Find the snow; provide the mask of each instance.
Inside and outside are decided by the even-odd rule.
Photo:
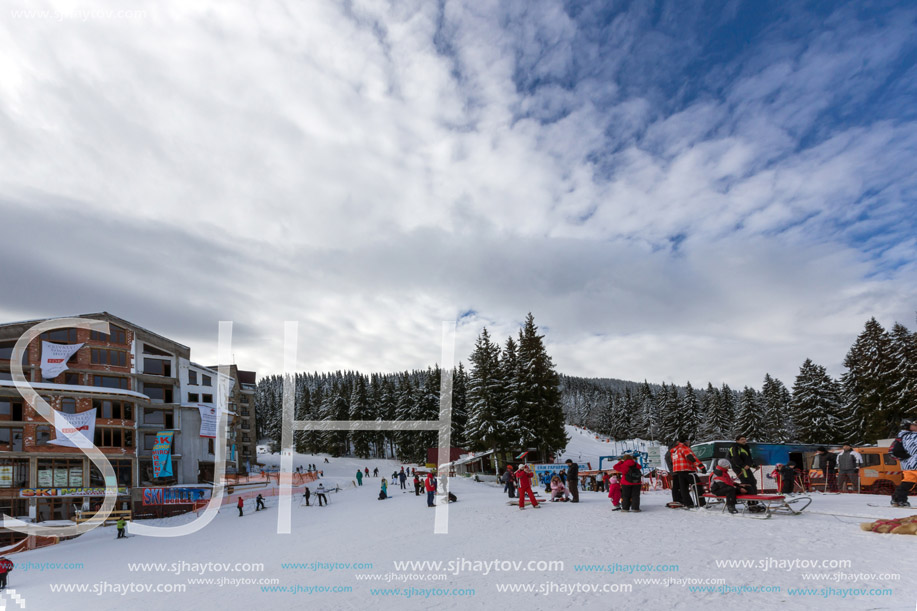
[[[95,611],[136,608],[247,610],[256,609],[478,609],[736,609],[913,609],[917,594],[912,574],[917,556],[917,537],[861,532],[858,522],[917,513],[867,504],[889,502],[886,496],[818,494],[805,515],[757,520],[709,512],[699,513],[664,508],[670,497],[666,492],[644,493],[641,514],[614,513],[604,493],[581,492],[581,504],[549,503],[539,510],[510,507],[499,485],[457,478],[450,485],[460,502],[449,505],[449,534],[433,535],[434,511],[426,507],[425,500],[390,483],[391,500],[377,501],[380,478],[365,479],[362,488],[351,485],[358,467],[378,468],[387,478],[400,464],[394,461],[330,458],[296,455],[293,466],[314,463],[325,472],[325,486],[340,484],[344,491],[330,495],[329,507],[300,507],[299,497],[293,500],[292,535],[277,535],[277,497],[267,497],[268,510],[255,513],[249,500],[241,519],[233,506],[225,506],[214,521],[196,534],[174,538],[131,537],[116,541],[114,527],[101,527],[77,539],[10,557],[17,565],[9,582],[30,609],[91,609]],[[509,571],[466,565],[463,571],[396,570],[394,561],[563,561],[563,571]],[[852,561],[842,574],[901,573],[901,581],[876,577],[836,582],[804,580],[805,568],[781,569],[783,561]],[[637,584],[635,578],[724,579],[728,587],[779,587],[782,591],[737,593],[691,592],[687,585]],[[558,588],[575,584],[632,585],[632,591],[613,593],[498,593],[497,584],[525,584]],[[185,584],[188,590],[182,593],[110,592],[100,594],[51,592],[50,584],[80,584],[114,590],[125,584]],[[893,595],[793,596],[789,587],[890,588]],[[472,588],[474,596],[374,596],[372,589]],[[677,565],[677,572],[577,572],[575,565],[614,565]],[[189,579],[277,579],[280,586],[301,587],[303,592],[267,592],[256,584],[194,584]],[[567,452],[582,453],[584,459],[608,445],[576,433]],[[207,563],[264,563],[264,572],[208,571]],[[295,570],[281,568],[284,563],[372,563],[371,570],[328,566]],[[356,578],[366,574],[428,577],[443,572],[446,580],[367,581]],[[172,571],[130,570],[128,562],[178,563]],[[764,568],[723,568],[715,560],[751,560],[764,563]],[[186,523],[194,514],[144,523],[160,526]],[[42,563],[83,563],[83,569],[54,568]],[[350,592],[319,592],[308,587],[352,587]],[[280,455],[261,456],[267,464],[279,464]],[[815,573],[835,573],[838,569],[816,568]]]

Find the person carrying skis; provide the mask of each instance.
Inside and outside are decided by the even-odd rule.
[[[683,506],[689,508],[694,507],[694,499],[691,494],[692,489],[697,493],[697,469],[705,470],[704,466],[686,443],[687,439],[680,439],[671,451],[672,463],[674,474],[674,486],[678,486],[680,502]],[[698,492],[697,499],[700,506],[706,504]]]
[[[356,479],[358,486],[362,486],[363,473],[359,468],[356,472]]]
[[[243,517],[243,510],[244,502],[241,496],[238,499],[237,506],[239,513],[239,517]]]
[[[847,484],[849,483],[852,487],[852,492],[859,493],[859,470],[863,463],[863,459],[861,454],[853,449],[850,444],[844,444],[842,450],[837,456],[838,475],[837,480],[837,485],[840,492],[847,492]]]
[[[578,464],[568,458],[564,463],[568,465],[567,470],[566,485],[569,489],[572,499],[570,502],[575,503],[579,503],[578,474]]]
[[[899,507],[910,507],[908,500],[908,495],[917,489],[917,421],[910,419],[904,419],[901,424],[902,429],[892,446],[892,454],[898,459],[902,469],[902,480],[893,493],[891,501],[892,506]]]
[[[5,557],[0,557],[0,590],[6,589],[7,584],[8,574],[12,571],[14,567],[14,563]]]
[[[428,473],[424,483],[427,496],[427,507],[434,507],[434,497],[436,489],[436,483],[432,472]]]
[[[516,497],[515,484],[515,479],[512,465],[508,464],[504,473],[501,478],[504,484],[504,492],[508,492],[508,498],[512,499]]]
[[[259,493],[256,498],[256,511],[258,511],[266,508],[264,503],[264,499],[263,496]]]
[[[520,468],[515,472],[515,477],[518,483],[519,508],[524,510],[524,501],[527,493],[531,503],[534,508],[538,508],[539,504],[535,498],[532,488],[532,481],[534,477],[529,464],[520,465]]]
[[[116,522],[117,531],[117,539],[124,538],[126,537],[125,532],[126,521],[122,515]]]
[[[642,486],[642,470],[632,455],[628,454],[624,454],[619,461],[612,467],[615,471],[621,474],[621,510],[625,512],[640,512],[640,493]]]
[[[710,488],[710,492],[718,496],[726,496],[726,510],[732,514],[738,513],[735,507],[737,501],[736,496],[739,494],[750,494],[749,488],[740,482],[734,482],[728,472],[731,464],[729,460],[725,459],[720,459],[714,468]]]

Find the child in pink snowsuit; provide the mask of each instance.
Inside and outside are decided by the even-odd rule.
[[[620,510],[621,492],[620,477],[616,474],[612,474],[608,480],[608,496],[611,500],[614,506],[613,512],[614,511]]]

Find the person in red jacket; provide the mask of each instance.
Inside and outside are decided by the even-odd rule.
[[[0,557],[0,590],[6,589],[8,573],[13,570],[14,565],[12,561],[4,557]]]
[[[749,487],[733,480],[729,474],[730,461],[726,459],[720,459],[713,471],[713,476],[710,487],[710,492],[718,496],[725,496],[727,510],[733,514],[738,513],[735,507],[737,494],[747,494],[751,491]]]
[[[696,474],[698,470],[704,471],[705,467],[687,444],[685,439],[680,439],[677,445],[672,448],[671,453],[674,481],[673,485],[678,487],[681,504],[685,507],[692,508],[695,503],[691,494],[692,487],[697,493],[698,502],[702,507],[705,503],[701,495],[697,490],[698,482]]]
[[[425,488],[427,495],[427,507],[435,507],[434,500],[434,496],[436,489],[436,484],[432,472],[429,472],[425,480]]]
[[[621,499],[622,511],[627,512],[640,512],[640,493],[642,485],[642,473],[639,465],[632,456],[628,454],[623,454],[620,461],[612,467],[615,471],[621,474]]]
[[[239,517],[243,517],[243,508],[244,502],[241,496],[238,499],[237,506],[239,513]]]
[[[524,500],[527,493],[531,503],[534,508],[538,508],[539,504],[535,498],[532,488],[531,483],[534,476],[529,465],[525,464],[520,466],[515,475],[518,482],[519,508],[524,510]]]

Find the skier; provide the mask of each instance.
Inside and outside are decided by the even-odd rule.
[[[531,503],[534,508],[539,508],[539,504],[535,498],[532,488],[531,483],[534,476],[529,465],[520,465],[520,467],[516,472],[515,476],[518,481],[519,495],[519,506],[520,510],[524,509],[524,501],[527,493]]]
[[[320,507],[327,504],[327,498],[325,494],[326,490],[321,482],[316,489],[316,493]]]
[[[839,474],[837,478],[837,484],[840,492],[847,492],[847,483],[851,484],[854,493],[859,492],[859,469],[863,464],[863,459],[861,454],[853,449],[850,444],[844,444],[842,452],[837,455],[837,464]]]
[[[243,508],[244,502],[241,496],[238,499],[237,506],[239,513],[239,517],[243,517]]]
[[[364,469],[364,473],[365,477],[369,478],[369,471],[368,467]]]
[[[324,459],[324,463],[329,464],[330,464],[330,462],[328,458],[326,456]]]
[[[732,514],[738,513],[735,507],[737,494],[749,494],[749,488],[740,482],[734,482],[728,472],[731,462],[726,459],[720,459],[714,468],[712,482],[710,488],[710,492],[718,496],[726,496],[726,510]]]
[[[118,539],[126,537],[125,532],[126,521],[122,515],[117,521],[116,525],[118,533],[116,538]]]
[[[310,500],[311,492],[309,488],[308,487],[304,487],[303,498],[304,501],[306,506],[310,506]]]
[[[816,451],[817,467],[812,467],[822,470],[825,481],[825,492],[837,492],[836,477],[837,457],[831,453],[824,447],[819,447]]]
[[[611,500],[613,504],[613,511],[620,511],[621,509],[620,503],[621,503],[622,492],[620,482],[620,477],[616,474],[606,474],[608,477],[608,496]]]
[[[672,466],[674,473],[674,486],[678,486],[680,499],[683,506],[689,508],[694,507],[694,501],[691,495],[692,488],[696,490],[697,482],[696,473],[698,469],[705,469],[701,462],[686,443],[686,439],[680,439],[671,451],[672,461]],[[698,494],[698,502],[702,507],[705,503],[702,497]]]
[[[567,476],[565,484],[568,486],[572,499],[570,502],[575,503],[579,503],[578,476],[578,464],[574,463],[571,459],[567,459],[564,463],[568,465],[567,472]]]
[[[266,508],[264,503],[264,499],[263,496],[259,493],[256,498],[256,511],[258,511]]]
[[[621,456],[621,460],[614,465],[613,469],[621,474],[621,509],[625,512],[640,512],[640,493],[642,486],[642,473],[639,465],[631,454],[625,454]]]
[[[6,589],[8,574],[14,569],[14,563],[8,559],[4,557],[0,557],[0,590]]]
[[[436,483],[432,472],[429,472],[425,480],[425,488],[427,495],[427,507],[434,507],[434,496],[436,489]]]
[[[892,496],[891,505],[897,507],[910,507],[907,496],[917,488],[917,421],[910,419],[904,419],[901,424],[902,429],[892,447],[892,454],[898,459],[902,469],[902,480]]]
[[[356,478],[358,486],[362,486],[363,473],[359,468],[356,472]]]
[[[512,499],[516,497],[515,484],[515,479],[512,465],[508,464],[502,478],[505,485],[503,491],[508,493],[508,497]]]
[[[400,488],[404,490],[406,489],[406,481],[407,477],[406,473],[402,467],[402,469],[398,475],[399,480],[400,484]]]
[[[378,468],[374,468],[373,473],[373,477],[378,477],[379,472]]]
[[[415,473],[413,477],[414,491],[415,489],[415,496],[419,496],[421,490],[422,484],[415,471]]]

